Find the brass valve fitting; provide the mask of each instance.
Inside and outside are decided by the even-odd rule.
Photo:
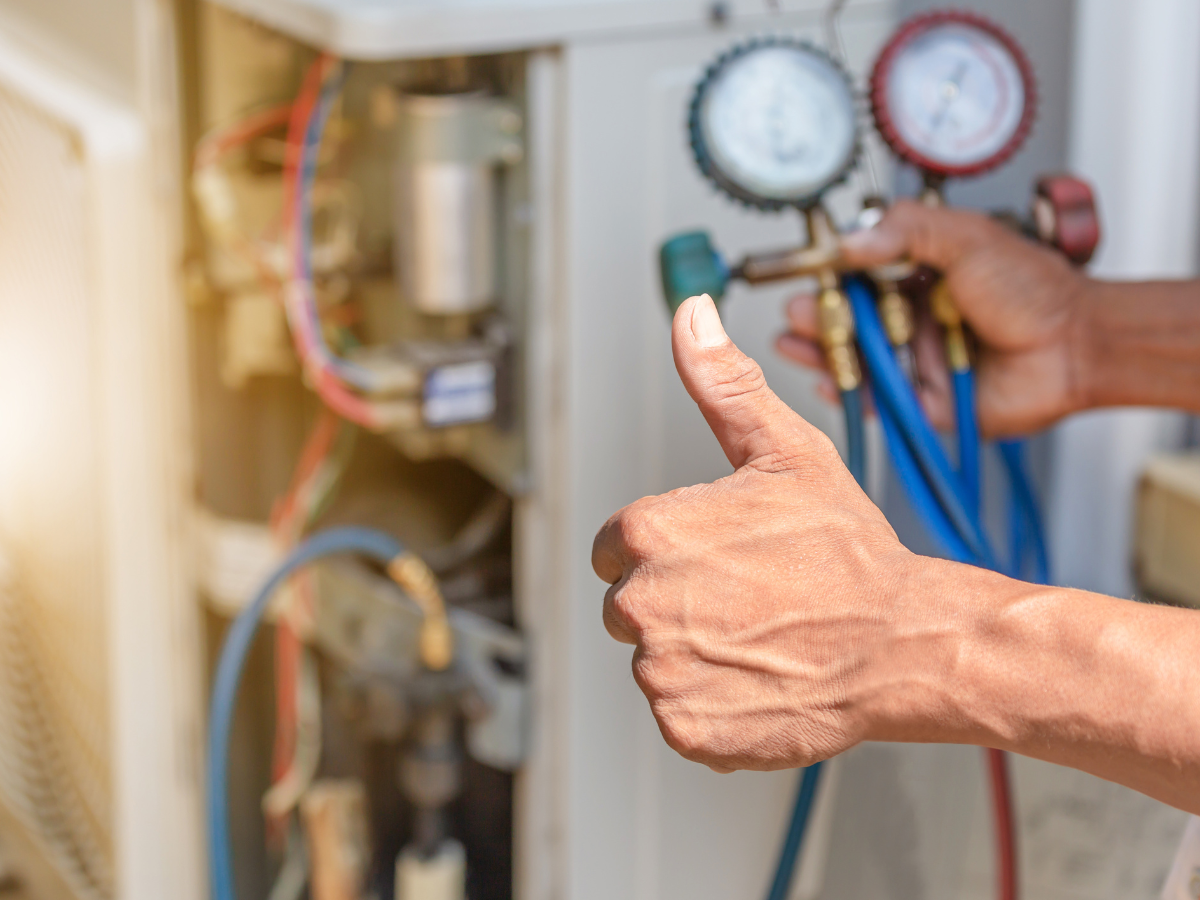
[[[883,326],[892,346],[897,348],[909,345],[915,334],[915,325],[912,307],[908,300],[900,291],[894,281],[879,281],[880,293],[878,307]]]
[[[948,366],[954,372],[964,372],[970,368],[970,360],[961,315],[953,301],[948,287],[944,279],[934,286],[930,295],[930,307],[933,317],[945,329],[945,347]]]
[[[818,316],[822,345],[839,390],[846,391],[856,389],[862,382],[861,370],[854,345],[855,327],[849,299],[837,285],[836,275],[827,271],[821,278],[822,283],[818,301]]]
[[[423,664],[431,671],[443,671],[448,668],[453,660],[453,634],[447,615],[445,603],[435,576],[423,560],[414,554],[406,552],[392,560],[388,567],[388,574],[419,606],[423,614],[419,649]]]

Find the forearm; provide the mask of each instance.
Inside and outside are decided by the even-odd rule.
[[[925,625],[897,643],[881,670],[892,672],[875,681],[876,688],[890,688],[890,698],[875,690],[871,739],[988,745],[1090,772],[1192,812],[1200,813],[1200,622],[1199,612],[1140,604],[1079,591],[1031,586],[985,571],[934,560],[921,560],[905,590],[918,592],[934,610]]]
[[[1080,307],[1077,367],[1084,408],[1136,405],[1171,407],[1200,413],[1200,281],[1129,283],[1092,281]]]

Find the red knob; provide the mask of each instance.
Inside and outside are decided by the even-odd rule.
[[[1033,220],[1039,239],[1059,250],[1075,265],[1084,265],[1092,258],[1100,241],[1101,231],[1093,190],[1087,182],[1070,175],[1047,175],[1037,181],[1033,205]]]

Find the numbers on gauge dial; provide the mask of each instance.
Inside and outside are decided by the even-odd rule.
[[[704,143],[714,165],[725,178],[751,194],[774,200],[796,200],[814,196],[838,178],[853,158],[856,148],[856,126],[854,98],[844,76],[829,60],[801,46],[761,46],[730,60],[709,83],[701,105],[701,126]]]
[[[920,155],[938,164],[957,167],[974,165],[1002,153],[1021,128],[1027,99],[1022,68],[1007,47],[993,35],[967,24],[946,21],[916,36],[896,54],[889,71],[885,97],[896,136]]]

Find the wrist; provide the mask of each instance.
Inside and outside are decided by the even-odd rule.
[[[1104,293],[1111,285],[1079,273],[1069,301],[1070,322],[1067,332],[1068,393],[1066,415],[1091,409],[1104,405],[1099,396],[1100,385],[1097,376],[1100,369],[1099,347],[1105,343],[1098,334],[1102,319],[1097,313],[1104,300]]]
[[[1073,302],[1073,325],[1070,344],[1072,383],[1074,390],[1075,412],[1097,408],[1105,405],[1103,394],[1103,354],[1111,350],[1110,341],[1102,335],[1104,319],[1100,309],[1109,301],[1107,295],[1115,285],[1084,276]]]
[[[932,743],[964,743],[1002,746],[1007,744],[991,703],[995,680],[986,673],[1005,648],[1004,633],[1014,605],[1032,588],[991,571],[932,558],[913,556],[898,581],[888,618],[889,629],[862,681],[861,702],[863,740]]]

